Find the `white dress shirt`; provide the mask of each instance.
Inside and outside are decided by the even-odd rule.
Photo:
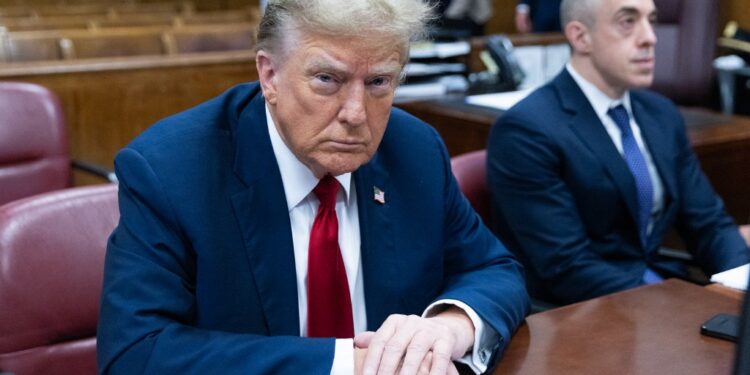
[[[593,108],[606,130],[620,154],[623,154],[622,138],[621,131],[614,121],[607,113],[610,108],[613,108],[620,104],[624,106],[628,113],[630,121],[630,127],[639,148],[642,153],[647,166],[653,189],[653,204],[646,233],[650,234],[655,221],[663,209],[664,201],[664,186],[649,150],[642,137],[640,129],[633,114],[628,90],[621,98],[613,99],[606,95],[594,85],[578,74],[569,62],[566,68],[581,89]]]
[[[279,167],[290,216],[294,253],[297,285],[300,335],[305,337],[307,333],[307,266],[309,237],[319,204],[319,200],[312,192],[319,180],[303,163],[298,160],[281,138],[266,105],[267,126],[274,154]],[[367,324],[361,258],[361,244],[356,190],[350,172],[335,177],[341,185],[336,200],[336,210],[339,226],[339,244],[347,276],[351,296],[354,328],[355,335],[367,330]],[[483,322],[481,318],[465,303],[455,300],[440,300],[429,306],[422,316],[431,316],[442,305],[450,304],[462,308],[473,322],[475,329],[475,339],[472,352],[460,360],[469,366],[477,373],[486,371],[491,347],[497,339],[497,333]],[[354,351],[352,339],[337,339],[331,375],[352,374],[354,370]]]

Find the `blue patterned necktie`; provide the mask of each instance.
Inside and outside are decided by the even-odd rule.
[[[640,239],[643,247],[647,250],[647,230],[653,203],[653,188],[647,165],[639,147],[631,130],[628,112],[622,104],[608,110],[608,114],[614,121],[620,130],[622,137],[622,142],[623,156],[634,178],[637,192],[638,210],[638,224]]]

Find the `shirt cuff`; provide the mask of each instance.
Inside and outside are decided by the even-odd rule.
[[[350,375],[354,373],[354,346],[353,339],[335,339],[335,349],[333,363],[330,374],[333,375]]]
[[[492,351],[498,341],[502,339],[494,329],[485,323],[471,307],[461,301],[452,299],[444,299],[432,303],[425,311],[422,316],[426,318],[436,315],[445,308],[445,305],[452,305],[461,309],[468,315],[474,326],[474,345],[471,353],[467,353],[457,361],[470,367],[472,371],[476,374],[484,373],[487,369],[492,355]]]
[[[527,15],[530,11],[530,8],[528,4],[520,3],[522,4],[518,4],[515,9],[517,13],[527,13]]]

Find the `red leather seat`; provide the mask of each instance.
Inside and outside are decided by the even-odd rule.
[[[457,180],[459,187],[476,211],[488,226],[490,223],[490,215],[491,195],[487,188],[486,179],[486,150],[480,150],[458,155],[451,158],[451,164],[453,173]]]
[[[0,207],[0,331],[0,370],[18,375],[35,374],[96,374],[96,328],[102,281],[103,265],[107,239],[119,219],[116,184],[108,184],[58,190],[15,201]]]
[[[0,82],[0,204],[42,192],[69,187],[71,180],[71,162],[69,157],[67,133],[64,115],[57,97],[49,90],[39,85],[17,82]]]

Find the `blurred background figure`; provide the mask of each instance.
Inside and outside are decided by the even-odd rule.
[[[560,20],[560,8],[561,0],[519,0],[516,8],[515,19],[516,29],[519,33],[540,32],[548,32],[561,31]]]
[[[458,37],[467,37],[484,35],[484,29],[486,22],[493,16],[493,6],[491,0],[443,0],[437,2],[437,9],[439,27],[444,30],[448,30],[454,35]]]

